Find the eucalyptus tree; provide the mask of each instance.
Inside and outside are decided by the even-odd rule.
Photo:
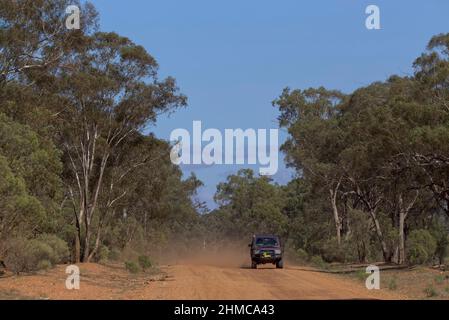
[[[217,212],[221,217],[224,225],[228,226],[231,230],[225,230],[230,237],[235,237],[250,236],[251,234],[269,232],[276,233],[282,236],[286,235],[288,221],[283,209],[285,202],[285,196],[283,190],[277,185],[272,183],[272,180],[266,176],[255,176],[251,169],[243,169],[234,174],[228,176],[226,181],[218,184],[214,199],[219,205]]]
[[[92,5],[88,2],[82,4],[77,0],[73,1],[65,0],[16,0],[12,1],[2,1],[0,5],[0,85],[13,81],[30,83],[30,76],[33,81],[38,81],[38,75],[42,76],[50,70],[54,70],[60,67],[68,57],[68,53],[81,43],[84,35],[92,33],[97,27],[97,13]],[[77,5],[82,13],[80,17],[80,30],[70,30],[66,28],[65,21],[67,17],[66,8],[71,5]]]
[[[319,192],[324,191],[327,195],[335,224],[336,238],[339,246],[341,242],[341,235],[343,228],[343,220],[338,208],[338,201],[345,172],[339,168],[339,154],[342,150],[343,132],[338,125],[341,104],[345,101],[345,95],[338,91],[330,91],[323,88],[302,90],[291,90],[286,88],[278,99],[274,100],[273,105],[278,107],[281,114],[278,119],[280,126],[286,128],[290,136],[281,149],[286,153],[287,163],[291,166],[296,168],[299,173],[318,188]]]
[[[57,116],[62,120],[60,142],[64,150],[67,182],[70,196],[75,208],[75,223],[77,228],[75,261],[80,259],[80,238],[83,237],[83,261],[88,261],[90,257],[92,231],[91,226],[103,188],[104,178],[112,168],[109,166],[111,157],[117,157],[122,150],[120,146],[127,143],[133,134],[140,132],[156,121],[158,115],[168,112],[186,104],[186,98],[178,93],[178,89],[172,77],[161,81],[157,78],[157,64],[154,58],[142,47],[135,44],[130,40],[113,33],[98,32],[85,39],[85,45],[73,52],[71,59],[71,68],[63,68],[58,76],[59,96],[63,102],[63,108]],[[130,162],[131,167],[138,164]],[[110,199],[111,203],[117,199]]]
[[[61,197],[61,182],[60,175],[62,168],[60,160],[60,153],[53,145],[42,139],[28,127],[15,122],[0,113],[0,250],[0,256],[12,237],[29,236],[41,232],[50,232],[55,231],[51,224],[54,220]]]
[[[416,83],[415,95],[418,105],[407,114],[408,121],[415,124],[411,137],[413,148],[407,155],[410,160],[414,162],[420,170],[422,181],[433,194],[441,209],[449,216],[449,117],[449,34],[440,34],[432,38],[428,44],[427,51],[414,62]]]

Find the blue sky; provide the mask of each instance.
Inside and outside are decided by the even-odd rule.
[[[180,128],[191,130],[193,120],[201,120],[204,128],[256,128],[276,128],[277,110],[270,104],[281,92],[284,87],[303,88],[323,86],[348,92],[375,81],[384,80],[393,74],[407,75],[412,73],[412,63],[423,51],[432,35],[449,31],[449,0],[416,1],[412,0],[359,1],[353,0],[319,0],[309,1],[287,0],[270,1],[266,0],[131,0],[127,1],[93,0],[99,12],[102,30],[113,31],[130,38],[147,49],[158,60],[160,77],[172,76],[176,78],[181,91],[189,97],[189,106],[168,117],[161,118],[153,130],[159,138],[168,140],[173,129]],[[184,166],[183,170],[187,175],[193,170],[206,185],[199,192],[199,199],[206,202],[210,208],[214,208],[213,197],[217,183],[225,180],[228,175],[248,166],[232,165]],[[370,3],[380,7],[381,30],[366,30],[365,25],[365,9]],[[274,179],[280,183],[287,183],[293,174],[280,159],[279,170]],[[286,139],[286,132],[280,132],[280,143]]]

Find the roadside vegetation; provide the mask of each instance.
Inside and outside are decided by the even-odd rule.
[[[173,78],[160,79],[157,75],[158,66],[155,60],[144,48],[117,34],[102,32],[98,25],[98,15],[91,3],[78,4],[82,10],[81,30],[68,30],[64,28],[65,8],[74,2],[63,0],[3,1],[0,8],[0,259],[10,271],[18,273],[50,268],[58,263],[79,262],[93,262],[134,259],[155,250],[160,250],[179,240],[186,243],[199,221],[194,195],[201,182],[194,176],[183,178],[180,168],[171,164],[169,156],[170,148],[168,143],[155,137],[150,131],[160,115],[186,106],[187,100],[180,92]],[[140,259],[141,268],[147,269],[150,261]]]
[[[449,272],[426,266],[416,266],[411,268],[399,269],[382,270],[380,274],[380,290],[398,294],[398,296],[410,299],[449,299]],[[359,271],[352,273],[340,274],[339,277],[347,279],[351,279],[359,282],[363,285],[367,278],[367,274],[362,267]]]
[[[377,82],[348,94],[323,88],[295,89],[286,88],[272,104],[279,109],[279,126],[287,130],[290,136],[282,147],[289,165],[296,170],[297,176],[286,186],[275,185],[267,177],[256,177],[250,170],[243,170],[220,184],[215,197],[220,207],[203,219],[215,228],[211,236],[214,241],[228,237],[240,238],[252,232],[271,232],[280,234],[286,241],[290,254],[318,266],[333,263],[366,263],[378,262],[417,265],[442,265],[446,263],[449,227],[448,195],[449,167],[449,34],[441,34],[431,38],[426,51],[413,62],[414,74],[406,77],[392,76],[384,82]]]

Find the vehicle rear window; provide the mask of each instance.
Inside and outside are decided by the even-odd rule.
[[[261,237],[256,239],[256,246],[278,246],[278,241],[276,238],[270,237]]]

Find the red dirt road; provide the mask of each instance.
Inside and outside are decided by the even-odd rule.
[[[269,267],[263,267],[254,271],[248,267],[230,266],[215,266],[204,264],[180,264],[161,267],[161,273],[156,275],[141,274],[137,275],[130,275],[120,266],[106,266],[94,264],[81,264],[81,290],[66,290],[65,285],[65,266],[60,266],[47,272],[35,275],[25,276],[13,276],[0,278],[0,299],[14,299],[18,298],[39,299],[191,299],[195,300],[208,299],[319,299],[399,299],[404,298],[384,290],[370,291],[365,288],[364,283],[318,272],[305,270],[298,267],[288,267],[282,270]]]
[[[165,269],[169,276],[168,281],[156,282],[153,290],[147,293],[153,299],[192,299],[196,300],[207,299],[247,299],[251,300],[270,299],[396,299],[401,298],[385,292],[374,292],[367,290],[362,282],[341,279],[334,276],[317,272],[303,270],[292,267],[281,270],[273,268],[262,268],[255,270],[244,268],[220,267],[204,265],[177,265]]]

